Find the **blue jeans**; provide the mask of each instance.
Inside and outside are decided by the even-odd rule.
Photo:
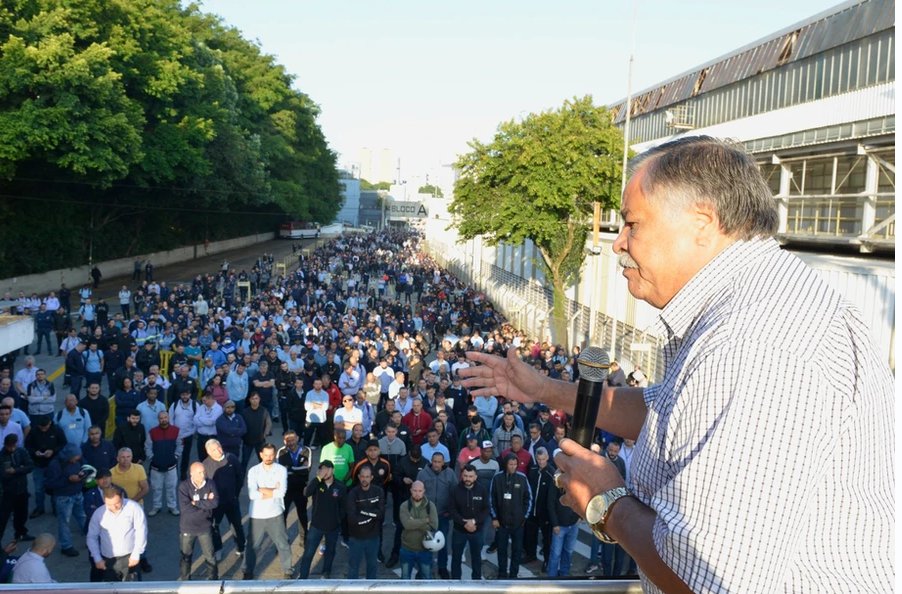
[[[45,511],[45,504],[44,477],[47,468],[40,468],[35,466],[32,473],[35,497],[35,510]]]
[[[461,562],[461,558],[464,552],[465,545],[469,544],[471,560],[472,575],[472,579],[477,580],[481,579],[481,553],[485,538],[485,530],[477,529],[474,533],[454,531],[452,537],[452,549],[451,572],[452,579],[461,579],[462,573]]]
[[[601,543],[601,563],[602,575],[607,576],[618,576],[622,574],[625,554],[624,549],[618,544],[611,544]]]
[[[332,566],[334,559],[337,540],[341,529],[337,529],[330,532],[323,532],[311,524],[308,528],[304,554],[300,563],[300,568],[299,579],[308,579],[312,561],[319,547],[320,542],[325,535],[326,548],[323,562],[322,571],[323,574],[331,573]]]
[[[402,547],[400,551],[401,579],[411,579],[412,572],[414,565],[418,565],[419,579],[431,579],[432,552],[427,550],[420,552],[415,552]]]
[[[450,526],[451,522],[450,517],[445,517],[439,514],[439,531],[443,533],[445,537],[445,546],[438,552],[437,559],[437,569],[448,569],[448,556],[451,543],[450,534]]]
[[[572,555],[578,539],[579,527],[578,523],[571,526],[559,526],[560,534],[556,534],[552,533],[551,548],[548,560],[547,571],[548,577],[569,576],[571,565]]]
[[[508,528],[502,525],[496,531],[498,546],[498,563],[499,573],[513,578],[517,577],[522,554],[524,531],[524,526],[520,526],[516,528]],[[508,545],[509,540],[511,545],[509,570],[508,568]]]
[[[376,536],[368,539],[360,539],[353,537],[350,538],[349,547],[349,557],[347,579],[358,579],[359,569],[361,559],[365,557],[366,563],[366,580],[375,580],[378,574],[377,555],[379,547],[379,538]]]
[[[64,550],[72,548],[72,542],[70,524],[73,514],[80,531],[87,522],[82,493],[66,496],[54,496],[58,524],[58,537],[60,549]]]

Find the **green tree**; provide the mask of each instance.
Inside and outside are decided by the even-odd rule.
[[[382,190],[389,191],[391,184],[388,182],[381,182],[374,184],[364,179],[361,179],[361,190]]]
[[[441,189],[437,186],[430,184],[426,184],[428,185],[423,186],[418,189],[418,193],[425,194],[430,194],[436,197],[440,198],[444,197]]]
[[[272,57],[217,18],[176,0],[78,0],[9,0],[0,5],[0,192],[5,196],[0,209],[6,227],[0,237],[0,278],[86,263],[90,245],[96,261],[269,230],[285,217],[330,222],[342,205],[336,158],[317,123],[320,109],[310,97],[294,87],[294,78]]]
[[[538,263],[553,288],[553,324],[556,342],[569,344],[565,308],[565,290],[576,278],[584,261],[584,250],[595,200],[605,209],[619,206],[623,148],[623,135],[614,125],[607,107],[594,105],[591,96],[565,101],[561,108],[530,115],[518,122],[513,120],[500,124],[492,141],[487,145],[475,139],[469,143],[471,151],[460,157],[455,165],[461,172],[449,210],[462,242],[481,235],[488,245],[506,244],[519,247],[529,238],[542,256]]]

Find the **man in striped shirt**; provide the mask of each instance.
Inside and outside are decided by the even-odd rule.
[[[622,201],[624,227],[614,244],[631,294],[660,309],[665,368],[661,382],[646,388],[608,388],[604,393],[596,422],[601,429],[636,441],[628,488],[611,462],[564,439],[557,458],[564,503],[588,519],[598,537],[619,542],[638,565],[646,592],[819,592],[890,591],[894,577],[891,530],[894,520],[892,445],[894,441],[893,380],[857,310],[773,239],[779,221],[775,202],[754,161],[741,147],[705,137],[690,137],[667,143],[640,155]],[[460,371],[474,395],[493,394],[573,411],[576,386],[544,378],[518,359],[512,349],[506,359],[467,353],[483,365]],[[783,456],[762,456],[762,435],[781,435]],[[855,450],[855,457],[835,454]]]

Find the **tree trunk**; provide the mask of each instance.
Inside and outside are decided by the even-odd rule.
[[[552,312],[552,317],[553,335],[555,343],[563,346],[567,353],[570,351],[568,322],[566,312],[566,299],[564,283],[560,275],[554,270],[552,270],[553,301]]]

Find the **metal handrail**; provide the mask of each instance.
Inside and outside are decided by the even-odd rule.
[[[347,594],[362,594],[451,593],[455,592],[470,594],[476,589],[484,593],[530,594],[535,592],[569,594],[641,594],[642,590],[639,580],[598,580],[572,579],[551,580],[486,581],[402,580],[347,580],[223,581],[93,583],[45,584],[4,584],[3,593],[20,594],[42,592],[64,592],[68,594],[96,594],[101,593],[134,594],[316,594],[322,593]]]

